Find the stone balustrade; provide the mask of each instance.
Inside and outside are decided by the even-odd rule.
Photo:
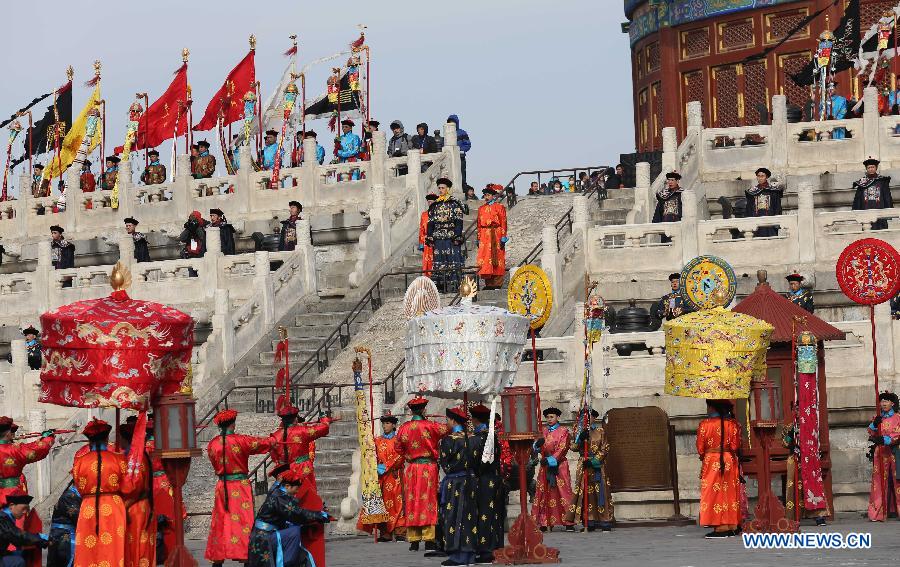
[[[288,201],[297,200],[304,204],[304,216],[327,215],[351,211],[368,212],[375,187],[383,192],[386,206],[401,200],[412,185],[420,186],[422,157],[417,150],[402,158],[387,158],[385,133],[376,132],[373,138],[372,161],[319,165],[310,159],[299,167],[281,168],[278,182],[273,186],[270,171],[252,171],[248,168],[238,169],[234,174],[194,180],[190,175],[189,156],[177,156],[176,175],[172,181],[158,185],[138,185],[133,183],[132,161],[122,160],[119,170],[119,208],[111,209],[111,191],[82,192],[75,167],[68,172],[65,207],[59,207],[60,195],[33,199],[30,195],[30,174],[24,171],[19,180],[19,198],[0,205],[0,239],[6,244],[27,242],[36,238],[46,238],[51,225],[58,224],[66,229],[66,236],[71,240],[87,239],[105,231],[121,230],[125,217],[139,218],[143,232],[166,229],[182,222],[194,209],[206,213],[211,206],[224,210],[231,222],[269,221],[286,215]],[[453,123],[445,126],[445,143],[442,152],[426,158],[425,163],[443,162],[442,172],[457,181],[461,180],[459,155]],[[241,146],[239,164],[251,163],[249,146]],[[304,141],[305,155],[315,155],[314,139]],[[360,173],[358,180],[346,180],[355,169]],[[414,175],[396,175],[402,166]]]

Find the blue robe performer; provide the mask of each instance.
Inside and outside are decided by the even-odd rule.
[[[778,216],[782,214],[781,200],[785,188],[768,182],[771,175],[770,169],[760,167],[755,171],[757,183],[745,191],[746,199],[746,217]],[[758,227],[754,232],[754,237],[768,237],[777,236],[779,227],[775,226]]]
[[[891,176],[882,176],[878,174],[879,160],[870,157],[862,163],[866,168],[866,175],[852,184],[856,191],[851,210],[863,210],[893,208],[892,198],[890,188]],[[872,223],[872,230],[883,230],[888,228],[887,219],[879,219]]]
[[[75,534],[82,501],[81,495],[74,485],[74,481],[71,481],[58,500],[53,510],[49,535],[49,545],[47,557],[47,567],[69,567],[73,565],[75,545]]]
[[[814,313],[814,305],[812,291],[802,289],[801,284],[805,278],[801,275],[797,273],[786,275],[786,279],[789,283],[789,290],[786,296],[787,299],[810,313]]]
[[[274,130],[268,130],[265,134],[265,144],[262,151],[262,158],[261,160],[263,169],[268,170],[274,169],[276,160],[276,156],[280,154],[283,160],[284,152],[282,148],[279,153],[279,145],[277,142],[278,132]]]
[[[446,567],[453,567],[469,565],[475,563],[475,558],[477,527],[476,522],[477,505],[475,501],[476,482],[473,473],[472,455],[468,436],[465,430],[465,425],[468,420],[465,407],[460,406],[446,410],[447,419],[452,426],[451,432],[440,441],[439,464],[444,474],[440,487],[440,497],[439,508],[443,530],[444,550],[450,557],[440,564]]]
[[[432,277],[440,291],[444,293],[456,291],[459,285],[460,271],[463,266],[463,257],[461,249],[464,241],[463,234],[463,223],[464,211],[460,202],[452,197],[450,193],[452,182],[446,178],[440,178],[436,181],[439,191],[439,198],[430,205],[428,212],[428,223],[425,244],[433,247],[433,268]]]
[[[829,82],[828,87],[830,98],[831,109],[830,118],[834,120],[841,120],[846,118],[848,107],[848,102],[846,98],[833,92],[838,84],[833,80]],[[835,127],[832,131],[832,140],[842,140],[846,138],[847,131],[845,127]]]
[[[358,135],[353,132],[354,122],[349,119],[341,120],[342,134],[338,140],[338,146],[336,153],[340,163],[355,162],[360,159],[360,153],[362,149],[362,141]],[[357,168],[350,171],[350,180],[356,180],[360,179],[360,170]]]
[[[472,450],[472,460],[475,473],[475,500],[477,508],[476,525],[477,529],[475,542],[476,564],[487,564],[493,562],[493,551],[504,547],[504,532],[506,516],[506,491],[501,472],[501,444],[498,436],[494,432],[493,451],[487,463],[482,462],[489,433],[490,409],[479,403],[470,409],[474,426],[474,434],[470,442]]]
[[[327,523],[330,519],[327,512],[309,510],[301,507],[296,496],[302,482],[302,473],[298,470],[291,470],[290,465],[284,464],[274,468],[270,475],[279,479],[273,486],[256,515],[248,546],[248,556],[247,567],[315,567],[316,563],[309,551],[304,548],[301,541],[301,537],[303,526],[315,523]]]

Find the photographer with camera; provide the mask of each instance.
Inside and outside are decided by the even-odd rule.
[[[205,227],[207,223],[203,218],[199,211],[192,211],[184,225],[184,229],[180,235],[178,240],[184,245],[180,256],[185,259],[204,257],[206,249],[206,238]]]
[[[889,514],[898,512],[898,503],[900,503],[900,480],[898,476],[897,464],[900,459],[900,413],[898,413],[898,395],[887,391],[879,394],[879,413],[868,426],[868,432],[872,445],[869,450],[873,463],[871,487],[868,510],[869,521],[885,521]]]

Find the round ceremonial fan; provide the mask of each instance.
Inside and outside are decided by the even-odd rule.
[[[425,276],[418,276],[410,285],[405,293],[404,302],[404,309],[406,317],[408,320],[421,315],[427,312],[440,308],[440,298],[439,293],[435,284],[431,279]]]

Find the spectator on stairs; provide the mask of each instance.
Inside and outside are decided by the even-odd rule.
[[[436,153],[437,149],[435,140],[432,136],[428,134],[428,126],[425,122],[417,124],[417,134],[411,138],[411,142],[412,148],[421,150],[422,154]]]
[[[184,229],[179,237],[179,241],[183,243],[183,248],[180,256],[185,259],[196,258],[200,258],[204,256],[206,249],[206,236],[205,227],[208,222],[203,219],[200,211],[192,211],[184,225]]]
[[[412,146],[409,136],[404,131],[404,126],[400,120],[395,120],[391,122],[390,127],[392,134],[387,146],[387,153],[388,157],[404,157],[408,155],[408,151]],[[398,165],[396,169],[398,176],[405,175],[408,173],[408,167],[405,165]]]
[[[466,186],[467,181],[466,168],[466,159],[467,154],[471,149],[471,142],[467,131],[460,128],[460,121],[458,115],[452,114],[447,117],[447,123],[452,123],[456,126],[457,134],[457,144],[459,148],[461,161],[461,173],[463,186]]]
[[[235,255],[235,241],[234,237],[235,231],[234,227],[228,222],[223,211],[217,208],[213,208],[209,210],[210,219],[209,226],[219,228],[220,232],[221,250],[224,255]]]

